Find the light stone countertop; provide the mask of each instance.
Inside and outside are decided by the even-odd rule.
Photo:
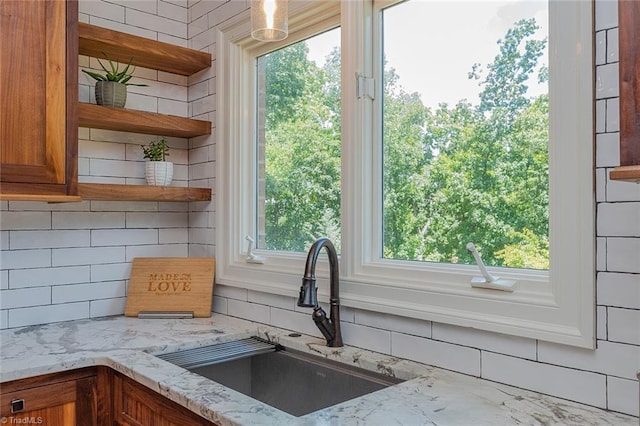
[[[73,321],[5,330],[0,331],[0,382],[96,365],[108,366],[210,420],[225,425],[465,425],[638,425],[638,418],[615,413],[425,365],[353,347],[327,348],[321,339],[309,336],[289,337],[289,331],[215,314],[210,318],[164,320],[128,318],[123,316]],[[159,359],[152,355],[203,346],[250,337],[256,335],[288,347],[408,380],[403,383],[297,418],[219,384]]]

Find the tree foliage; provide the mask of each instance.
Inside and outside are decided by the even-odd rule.
[[[473,240],[488,265],[545,269],[548,265],[548,96],[527,97],[528,84],[534,78],[544,82],[549,71],[539,62],[547,40],[533,40],[537,27],[534,19],[518,21],[497,44],[498,53],[490,65],[473,65],[468,77],[477,80],[481,90],[477,106],[463,100],[452,106],[443,103],[433,109],[424,106],[418,94],[405,91],[395,70],[385,66],[384,90],[383,203],[383,255],[388,258],[440,262],[467,263],[474,262],[465,244]],[[307,58],[308,47],[302,42],[268,55],[266,63],[266,157],[265,223],[268,249],[304,251],[317,236],[328,235],[335,241],[340,240],[340,52],[332,51],[321,68]]]

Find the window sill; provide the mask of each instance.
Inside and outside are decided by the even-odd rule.
[[[617,167],[610,172],[610,179],[615,180],[631,182],[640,183],[640,165],[634,165],[632,166],[623,166]]]

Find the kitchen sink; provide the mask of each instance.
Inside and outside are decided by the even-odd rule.
[[[363,369],[329,360],[297,351],[256,338],[246,339],[166,354],[157,355],[162,359],[187,369],[271,406],[295,416],[300,416],[403,382],[400,380]]]

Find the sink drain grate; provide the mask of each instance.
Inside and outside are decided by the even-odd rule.
[[[195,348],[177,352],[157,355],[157,357],[186,369],[190,369],[229,361],[266,353],[277,351],[277,346],[273,344],[254,337],[250,338],[217,344],[199,348]]]

